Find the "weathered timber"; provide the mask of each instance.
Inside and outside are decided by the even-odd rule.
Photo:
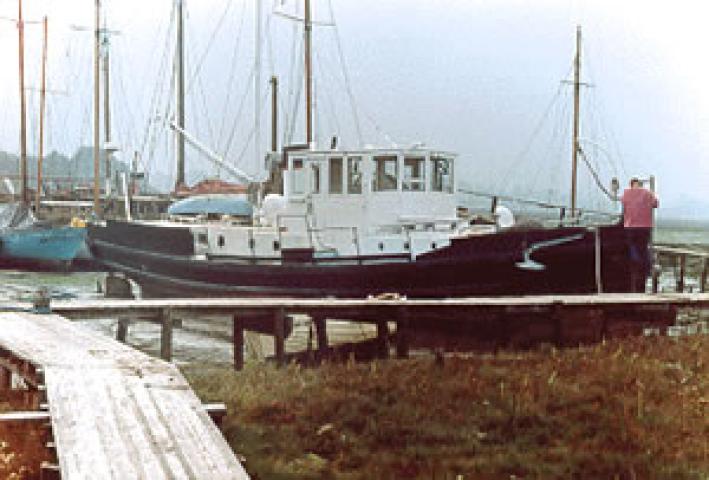
[[[327,319],[323,316],[317,315],[312,318],[313,323],[315,326],[317,342],[317,350],[318,354],[317,356],[318,360],[323,360],[327,356],[329,348],[327,328]]]
[[[15,312],[0,314],[0,346],[17,357],[43,368],[48,405],[40,405],[51,417],[52,435],[48,445],[55,447],[62,480],[91,478],[114,479],[137,478],[164,479],[183,478],[244,479],[248,477],[219,431],[180,372],[170,363],[150,357],[112,339],[55,315],[37,315]]]
[[[163,309],[161,313],[161,335],[160,340],[161,350],[161,358],[166,361],[171,361],[172,357],[173,331],[173,323],[170,309]]]
[[[242,370],[244,366],[244,329],[243,324],[239,316],[235,315],[232,320],[233,322],[233,346],[234,368],[238,371]]]

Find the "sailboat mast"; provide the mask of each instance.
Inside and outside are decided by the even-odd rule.
[[[104,174],[105,178],[105,186],[106,196],[108,197],[111,191],[111,149],[111,123],[110,100],[110,73],[109,40],[109,35],[106,21],[104,16],[104,35],[102,40],[103,46],[103,81],[104,95],[103,99],[104,115],[104,140],[105,170]]]
[[[304,20],[304,41],[305,63],[306,102],[306,144],[310,146],[313,139],[312,95],[312,67],[311,44],[312,25],[311,12],[311,0],[304,0],[305,5]]]
[[[39,215],[41,203],[42,179],[44,151],[44,132],[46,104],[46,69],[48,41],[48,20],[46,15],[43,19],[43,42],[42,55],[41,76],[40,99],[39,137],[39,144],[37,170],[36,195],[35,202],[35,212],[38,217]]]
[[[573,127],[572,150],[572,173],[571,196],[571,215],[573,219],[576,215],[577,205],[577,173],[579,146],[580,112],[580,86],[581,64],[581,27],[577,25],[576,34],[576,53],[574,61],[574,78],[573,82],[574,90],[574,108]]]
[[[254,121],[255,125],[254,148],[254,158],[255,166],[254,173],[257,174],[261,168],[260,158],[261,140],[261,59],[262,13],[262,0],[255,0],[255,63],[254,67],[255,71],[254,80]]]
[[[175,122],[180,129],[184,129],[185,125],[184,95],[185,91],[184,84],[184,25],[183,0],[176,0],[176,41],[175,64],[175,73],[176,115]],[[183,135],[177,130],[175,140],[175,150],[177,171],[176,175],[175,188],[176,191],[185,184],[185,140]]]
[[[29,200],[28,195],[27,172],[26,132],[26,110],[25,93],[24,70],[24,23],[22,11],[22,0],[19,0],[18,26],[19,42],[19,78],[20,100],[20,165],[21,187],[21,200],[23,204],[27,204]]]
[[[100,24],[100,0],[96,0],[95,5],[95,26],[94,59],[94,156],[94,212],[97,217],[101,217],[100,186],[100,39],[101,35]]]

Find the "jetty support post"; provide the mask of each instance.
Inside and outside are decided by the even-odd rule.
[[[126,342],[130,320],[124,317],[118,319],[116,330],[116,340],[122,343],[126,343]]]
[[[173,327],[172,314],[170,308],[165,308],[160,310],[161,333],[160,350],[162,359],[169,362],[172,360]]]
[[[273,320],[274,342],[274,350],[276,362],[279,367],[285,365],[285,326],[286,318],[285,311],[281,308],[275,309]]]
[[[378,319],[376,323],[377,335],[377,354],[380,359],[389,359],[389,329],[388,322],[382,319]]]
[[[237,372],[243,370],[244,366],[244,327],[242,321],[236,313],[233,317],[233,346],[234,368]]]
[[[701,293],[705,293],[706,292],[706,288],[707,278],[709,271],[709,258],[704,258],[703,263],[702,270],[700,278],[700,284],[699,288]]]
[[[317,349],[317,360],[322,361],[327,358],[329,347],[327,331],[327,318],[323,315],[318,313],[311,316],[316,331]]]
[[[409,313],[407,307],[401,306],[396,310],[397,314],[396,344],[396,356],[400,359],[408,358],[409,354],[410,330]]]
[[[678,276],[676,280],[676,286],[677,292],[682,293],[684,290],[685,282],[686,260],[686,255],[682,254],[677,257],[679,265],[679,271]]]

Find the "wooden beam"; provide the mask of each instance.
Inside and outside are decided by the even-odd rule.
[[[677,292],[684,292],[685,281],[686,259],[686,255],[682,254],[677,257],[679,262],[679,272],[677,280]]]
[[[709,259],[705,258],[703,261],[703,265],[700,280],[700,290],[701,294],[706,292],[706,287],[707,279],[709,268]]]
[[[233,348],[234,366],[235,370],[240,371],[244,368],[244,331],[243,324],[238,315],[233,315]]]
[[[327,332],[327,320],[324,316],[316,315],[312,317],[312,319],[316,329],[317,347],[317,357],[319,361],[323,361],[327,357],[329,349],[329,342]]]
[[[116,331],[116,340],[122,343],[126,343],[126,342],[130,320],[124,317],[118,319]]]
[[[168,362],[172,360],[173,328],[173,324],[171,316],[171,310],[167,308],[162,310],[161,317],[161,358]]]
[[[276,309],[273,319],[274,335],[274,350],[276,361],[278,366],[281,366],[285,364],[285,313],[283,309]]]
[[[40,480],[61,480],[61,472],[60,467],[56,464],[51,463],[47,462],[42,462],[40,469]]]
[[[389,358],[389,331],[388,322],[385,320],[378,320],[376,324],[377,331],[378,353],[378,357],[384,359]]]
[[[227,414],[227,408],[225,403],[209,403],[203,405],[204,409],[206,412],[218,427],[222,426],[223,421]]]
[[[14,411],[10,412],[0,413],[0,423],[27,422],[31,422],[46,421],[50,420],[50,414],[46,411]]]
[[[408,314],[408,310],[405,306],[398,308],[396,336],[396,352],[397,358],[403,359],[404,358],[408,358],[409,354],[410,319]]]

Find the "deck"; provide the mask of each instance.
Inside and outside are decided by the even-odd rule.
[[[248,479],[246,473],[201,403],[176,367],[164,361],[152,358],[106,336],[92,332],[58,315],[10,312],[0,314],[0,342],[4,389],[10,388],[8,371],[24,378],[34,407],[47,408],[51,422],[51,432],[61,479],[66,480],[93,478],[112,479]],[[18,415],[15,420],[32,421],[43,418],[39,412]],[[6,415],[4,421],[12,420],[12,415]],[[46,393],[46,403],[39,397]]]

